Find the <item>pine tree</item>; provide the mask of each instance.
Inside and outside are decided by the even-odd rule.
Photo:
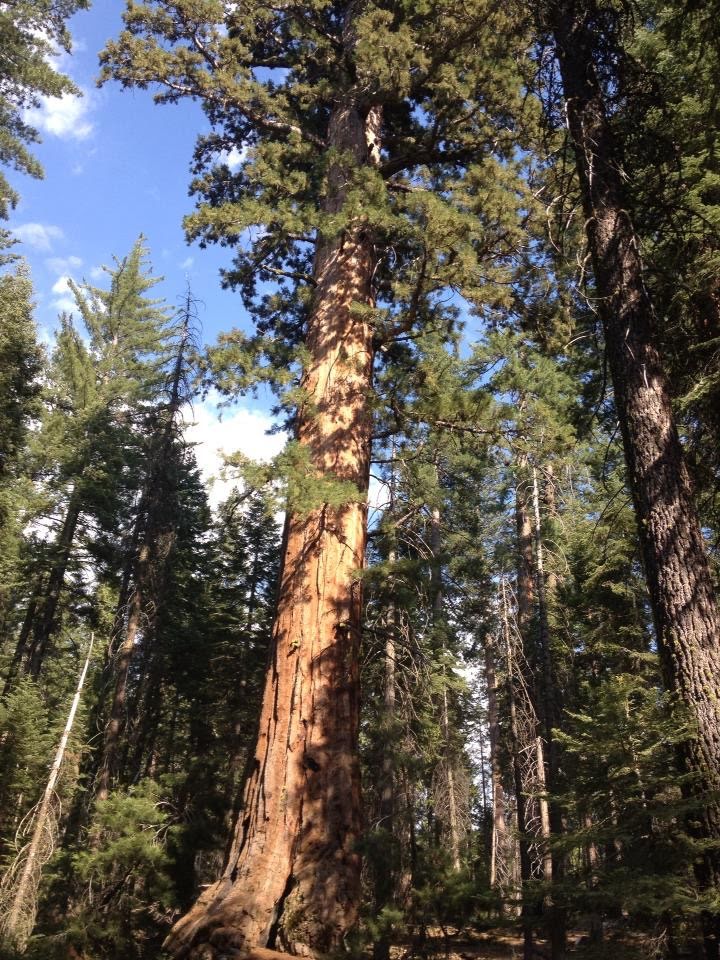
[[[93,517],[102,533],[116,531],[123,521],[120,505],[132,497],[144,407],[164,388],[165,341],[169,335],[167,313],[146,293],[158,281],[149,275],[146,250],[141,237],[129,255],[110,271],[110,290],[76,286],[75,297],[90,340],[87,346],[69,317],[63,317],[51,365],[46,407],[39,432],[33,437],[38,473],[46,478],[44,507],[57,531],[54,539],[38,550],[39,562],[8,678],[10,685],[21,666],[33,676],[39,677],[62,611],[61,597],[77,552],[78,540],[88,519]]]
[[[562,2],[546,6],[547,22],[554,37],[566,104],[570,137],[574,148],[589,245],[616,406],[622,432],[629,483],[635,505],[653,613],[666,684],[691,710],[698,730],[685,744],[685,765],[695,778],[692,788],[705,804],[695,824],[697,835],[711,842],[698,869],[698,880],[705,890],[720,883],[720,861],[716,849],[720,834],[720,809],[717,803],[720,763],[719,716],[720,692],[714,679],[720,675],[717,641],[720,624],[707,557],[693,497],[692,487],[672,410],[670,385],[658,349],[654,311],[643,277],[640,244],[622,175],[622,142],[612,125],[610,99],[621,80],[616,65],[623,58],[618,14]],[[720,949],[720,929],[716,915],[707,917],[706,956],[717,959]]]
[[[88,0],[22,0],[0,9],[0,47],[3,51],[0,73],[2,92],[0,96],[0,163],[35,177],[42,177],[42,168],[26,146],[38,140],[38,134],[28,123],[24,115],[27,108],[40,106],[40,96],[58,97],[78,93],[77,88],[67,76],[56,70],[49,59],[59,48],[70,51],[70,39],[66,24],[67,19],[79,10],[88,8]],[[4,174],[0,172],[0,219],[7,218],[9,210],[17,201],[17,195]]]
[[[184,385],[187,379],[187,354],[190,348],[191,298],[189,290],[181,320],[179,339],[171,369],[167,403],[153,411],[151,432],[147,440],[143,483],[130,541],[130,555],[127,559],[129,578],[120,591],[117,619],[109,647],[109,656],[112,661],[114,688],[108,721],[105,729],[96,787],[96,798],[99,803],[106,799],[117,770],[119,749],[127,712],[127,694],[130,669],[141,636],[146,647],[152,643],[156,629],[157,615],[165,603],[169,568],[172,562],[179,520],[178,485],[183,451],[180,437],[181,415],[185,400]],[[133,370],[123,369],[123,373],[144,386],[148,378],[132,376]]]
[[[19,587],[23,513],[29,494],[26,473],[28,430],[32,421],[40,415],[40,388],[39,377],[42,369],[43,355],[37,343],[32,311],[32,286],[26,267],[22,266],[0,275],[0,313],[2,320],[0,331],[0,558],[0,633],[4,640],[10,627],[6,620],[10,613],[14,594]]]
[[[77,686],[43,794],[31,818],[32,830],[28,844],[20,852],[6,872],[0,886],[0,897],[5,911],[0,928],[2,939],[22,953],[35,924],[37,908],[37,893],[41,883],[43,867],[52,856],[57,823],[54,808],[56,798],[55,789],[60,774],[87,673],[91,661],[93,641],[92,636]]]
[[[718,462],[714,454],[718,429],[718,335],[720,331],[720,293],[717,280],[720,251],[720,226],[718,132],[712,99],[705,94],[716,87],[720,73],[717,45],[716,9],[710,3],[687,9],[683,5],[650,3],[645,21],[625,29],[623,38],[631,68],[627,83],[633,90],[618,121],[623,144],[626,187],[632,200],[636,230],[642,239],[645,277],[657,313],[656,336],[671,383],[680,432],[684,436],[687,461],[697,488],[696,498],[703,526],[709,529],[709,547],[715,552],[717,521]]]
[[[0,346],[0,400],[2,420],[0,424],[0,482],[5,483],[12,473],[24,445],[29,421],[39,413],[38,397],[39,393],[38,375],[40,371],[42,355],[38,346],[32,313],[32,287],[27,268],[21,265],[16,271],[3,273],[0,277],[0,309],[3,319]]]

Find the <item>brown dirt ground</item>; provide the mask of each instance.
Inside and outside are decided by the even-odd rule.
[[[518,933],[506,930],[493,930],[471,935],[451,936],[446,940],[440,931],[432,930],[420,949],[409,945],[393,948],[391,960],[405,960],[409,957],[424,955],[435,960],[522,960],[522,938]],[[604,943],[592,945],[587,943],[585,930],[577,929],[568,932],[568,956],[582,960],[650,960],[656,955],[648,938],[642,935],[625,932],[608,937]],[[550,951],[540,938],[537,942],[537,960],[547,960]]]

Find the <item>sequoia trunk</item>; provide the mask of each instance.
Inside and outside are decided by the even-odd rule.
[[[720,883],[720,685],[720,625],[704,543],[692,495],[691,484],[672,411],[669,386],[656,343],[652,305],[643,280],[639,238],[635,232],[624,193],[619,150],[607,116],[602,88],[594,66],[599,41],[586,19],[586,5],[569,2],[553,5],[553,27],[566,101],[569,128],[575,151],[597,292],[597,308],[603,322],[607,354],[622,435],[629,482],[634,501],[649,591],[666,685],[692,710],[697,735],[684,746],[684,762],[693,779],[690,788],[703,805],[693,816],[693,830],[699,838],[713,841],[697,871],[703,889]],[[706,955],[718,957],[718,918],[709,918],[706,927]]]
[[[270,666],[267,674],[256,749],[236,830],[222,875],[172,931],[165,946],[175,958],[234,956],[233,948],[270,947],[294,953],[325,953],[338,948],[357,917],[360,877],[360,791],[358,753],[358,648],[361,612],[361,588],[358,573],[363,566],[366,537],[366,499],[371,441],[372,327],[366,315],[353,306],[372,304],[371,283],[375,263],[374,244],[365,225],[359,218],[332,240],[319,239],[314,269],[316,288],[306,338],[307,364],[302,383],[305,398],[297,415],[297,437],[309,457],[309,468],[318,478],[352,484],[354,491],[341,506],[323,503],[289,514]],[[328,142],[334,157],[329,170],[325,212],[340,212],[354,169],[377,160],[380,111],[372,108],[366,115],[349,99],[336,105],[329,121]]]

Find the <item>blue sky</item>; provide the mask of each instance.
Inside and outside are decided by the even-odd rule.
[[[228,250],[189,248],[184,239],[181,218],[192,209],[193,200],[188,196],[189,166],[195,138],[207,125],[199,105],[188,102],[173,106],[155,106],[150,91],[124,91],[114,82],[97,89],[98,51],[120,31],[124,0],[96,0],[91,9],[76,15],[69,23],[75,41],[72,56],[61,56],[58,66],[81,87],[84,97],[47,101],[30,117],[44,140],[33,150],[45,169],[45,180],[14,176],[13,183],[22,198],[9,223],[22,240],[22,252],[30,264],[36,291],[38,323],[44,336],[53,327],[59,310],[70,305],[63,277],[98,282],[100,265],[111,263],[113,255],[124,256],[141,232],[147,236],[154,273],[166,277],[156,292],[175,305],[189,278],[195,296],[204,302],[199,311],[205,342],[214,340],[218,331],[249,324],[238,295],[221,289],[217,270],[231,260]]]

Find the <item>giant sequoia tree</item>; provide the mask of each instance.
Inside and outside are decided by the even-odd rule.
[[[358,642],[372,420],[372,375],[375,351],[433,317],[423,306],[432,294],[454,285],[473,289],[494,270],[492,258],[508,254],[514,238],[513,171],[499,162],[507,153],[517,87],[509,22],[485,2],[403,5],[362,2],[332,2],[230,5],[214,0],[182,0],[128,5],[125,33],[105,51],[106,73],[129,86],[160,85],[159,99],[200,98],[214,129],[197,144],[195,190],[203,202],[187,224],[190,236],[235,245],[240,251],[226,280],[240,287],[258,322],[255,337],[231,337],[222,363],[228,386],[245,386],[261,377],[293,387],[285,395],[296,437],[278,610],[255,755],[233,843],[221,879],[207,891],[169,937],[168,948],[177,956],[216,956],[243,944],[325,952],[339,946],[356,919],[359,895]],[[236,175],[222,159],[233,149],[245,159]]]

